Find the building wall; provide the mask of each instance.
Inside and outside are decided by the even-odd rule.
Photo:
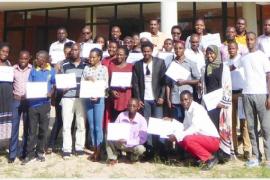
[[[4,27],[4,12],[0,12],[0,41],[3,41],[3,37]]]

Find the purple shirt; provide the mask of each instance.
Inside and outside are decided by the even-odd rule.
[[[131,126],[130,139],[129,137],[128,143],[126,146],[126,147],[130,147],[138,145],[141,145],[145,143],[147,139],[147,123],[145,119],[141,114],[137,113],[136,114],[133,120],[130,120],[128,115],[128,111],[126,111],[119,114],[115,122],[116,123],[129,123]]]
[[[226,62],[229,58],[228,46],[226,42],[225,42],[221,45],[220,50],[221,54],[221,58],[223,62]],[[236,52],[242,56],[248,53],[248,49],[247,47],[243,45],[238,43],[238,52]]]
[[[28,80],[29,75],[32,68],[32,66],[30,63],[25,69],[21,70],[18,64],[17,64],[13,66],[14,70],[14,74],[13,89],[13,94],[16,95],[20,96],[20,97],[25,95],[26,91],[26,84]]]

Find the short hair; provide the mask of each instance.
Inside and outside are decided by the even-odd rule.
[[[228,41],[227,45],[229,46],[231,44],[237,45],[236,46],[238,49],[238,43],[234,40],[230,41]]]
[[[129,102],[132,101],[136,101],[137,104],[139,104],[139,99],[135,98],[131,98],[130,97]]]
[[[115,40],[110,40],[109,42],[109,46],[111,43],[115,43],[117,45],[117,49],[119,46],[119,42]]]
[[[10,51],[11,47],[10,44],[7,42],[1,42],[0,45],[0,49],[3,49],[4,47],[8,47]]]
[[[118,49],[119,51],[119,49],[123,49],[125,53],[126,57],[127,56],[129,55],[129,51],[127,47],[124,45],[123,46],[119,46]]]
[[[102,38],[104,39],[104,49],[102,50],[106,50],[107,48],[107,40],[104,36],[100,35],[98,35],[94,38],[93,42],[96,43],[97,43],[97,39]]]
[[[149,41],[145,41],[141,43],[141,48],[142,52],[145,47],[150,47],[153,51],[154,45]]]
[[[242,17],[240,17],[237,19],[237,23],[239,20],[243,20],[246,24],[246,19]]]
[[[187,95],[191,97],[192,99],[193,97],[192,93],[188,90],[185,90],[181,92],[180,97],[181,99],[182,96]]]
[[[200,38],[198,34],[194,33],[190,36],[190,42],[192,38],[196,37]]]
[[[120,26],[116,25],[112,26],[111,30],[114,28],[118,28],[120,31],[121,33],[121,29]]]
[[[29,51],[27,50],[20,50],[19,55],[24,54],[26,54],[30,57],[31,56]]]
[[[58,28],[57,31],[61,30],[65,30],[63,31],[67,32],[67,29],[64,27],[62,26]]]
[[[157,21],[158,24],[160,24],[160,19],[156,18],[152,18],[148,20],[150,21],[149,22],[153,21]]]
[[[177,41],[174,41],[174,45],[179,44],[183,45],[184,49],[185,48],[185,44],[184,41],[179,40],[175,40]]]
[[[74,43],[71,41],[68,42],[64,44],[64,49],[69,48],[71,48]]]
[[[181,26],[177,25],[173,25],[175,26],[172,26],[171,31],[172,34],[172,30],[175,29],[179,29],[182,34],[182,30]]]
[[[49,53],[47,51],[43,50],[39,50],[36,54],[36,56],[44,55],[47,60],[49,59]]]
[[[93,48],[90,52],[90,53],[94,52],[97,53],[97,54],[102,60],[103,52],[103,51],[98,48]]]
[[[205,23],[205,19],[203,17],[199,17],[195,19],[195,25],[197,21],[203,21],[204,25]]]
[[[164,40],[164,44],[165,42],[166,41],[171,41],[173,44],[173,40],[170,38],[168,38]]]
[[[255,39],[257,37],[256,33],[251,31],[250,31],[246,33],[246,36],[251,35],[251,34],[255,36]]]

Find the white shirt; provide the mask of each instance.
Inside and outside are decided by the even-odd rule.
[[[232,71],[231,72],[232,88],[232,90],[239,90],[244,88],[245,86],[245,78],[244,71],[243,67],[241,67],[236,69]],[[238,54],[232,59],[227,59],[224,63],[229,66],[234,64],[235,63],[239,63],[241,56],[242,55]]]
[[[152,60],[151,62],[147,64],[148,63],[145,63],[143,62],[144,79],[145,83],[144,81],[145,85],[144,96],[144,100],[152,100],[156,99],[154,97],[152,85],[152,73],[153,65]],[[150,70],[150,75],[146,75],[146,67],[148,64],[148,69]]]
[[[262,35],[257,38],[257,48],[260,50],[264,52],[269,59],[270,61],[270,36],[266,36],[265,34]]]
[[[61,43],[62,42],[57,41],[51,44],[49,50],[49,55],[51,56],[52,62],[50,63],[55,64],[56,64],[61,61],[65,59],[64,50],[64,44],[71,41],[71,42],[75,42],[74,41],[67,39],[65,41]]]
[[[240,61],[234,63],[235,68],[236,67],[243,67],[246,80],[245,86],[242,93],[245,94],[268,94],[267,88],[266,75],[267,72],[270,72],[270,63],[268,59],[265,54],[262,51],[258,50],[257,51],[244,55],[240,60]]]
[[[186,58],[196,63],[197,68],[199,73],[201,74],[201,70],[205,65],[205,59],[204,55],[202,51],[198,49],[198,52],[196,52],[191,49],[185,49],[184,54]]]
[[[205,50],[203,44],[206,44],[204,43],[206,35],[203,35],[200,40],[199,44],[199,48],[202,52],[203,51]],[[188,36],[185,42],[185,48],[187,49],[191,49],[190,37],[192,36]]]
[[[209,116],[207,112],[203,106],[194,101],[193,100],[188,110],[185,111],[185,117],[183,123],[184,130],[175,131],[175,136],[178,142],[183,140],[186,136],[191,135],[198,134],[202,135],[215,137],[219,137],[219,134],[215,126]],[[173,123],[175,123],[175,126],[180,126],[176,124],[181,123],[177,121],[178,120],[173,120]]]

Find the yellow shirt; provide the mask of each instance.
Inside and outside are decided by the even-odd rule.
[[[236,35],[235,39],[238,44],[243,44],[241,45],[247,46],[246,43],[246,34],[244,35]]]

